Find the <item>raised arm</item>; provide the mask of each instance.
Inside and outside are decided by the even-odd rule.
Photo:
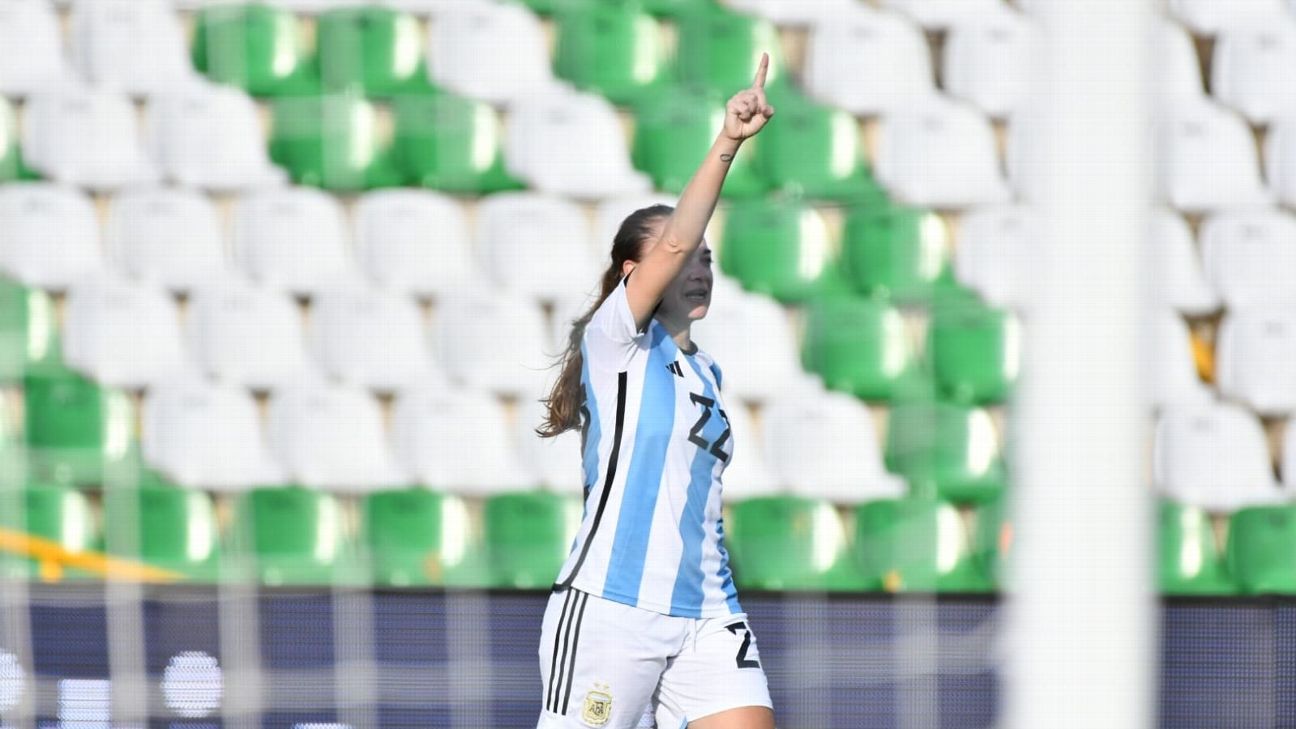
[[[627,299],[638,329],[642,331],[647,325],[665,290],[683,268],[688,258],[700,244],[706,227],[713,213],[729,168],[743,141],[759,132],[774,115],[774,109],[767,103],[764,88],[769,62],[768,53],[762,55],[752,86],[734,95],[727,103],[723,128],[708,153],[684,190],[673,214],[665,223],[660,238],[633,269],[634,274],[627,283]]]

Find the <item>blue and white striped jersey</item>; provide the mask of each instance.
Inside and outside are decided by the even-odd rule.
[[[723,541],[721,477],[734,449],[720,394],[721,371],[704,351],[685,355],[655,319],[642,334],[637,331],[622,282],[598,309],[585,330],[582,346],[584,392],[583,467],[586,495],[583,522],[557,582],[607,599],[669,615],[698,618],[715,617],[741,612]]]

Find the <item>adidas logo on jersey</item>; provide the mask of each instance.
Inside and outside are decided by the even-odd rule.
[[[672,362],[666,365],[666,369],[671,372],[678,377],[683,378],[684,374],[682,368],[678,362]]]

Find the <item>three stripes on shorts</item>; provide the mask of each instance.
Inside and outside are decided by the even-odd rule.
[[[581,625],[590,594],[569,587],[554,637],[554,644],[549,677],[549,684],[546,691],[546,710],[562,715],[567,713],[575,669],[577,649],[579,641]]]

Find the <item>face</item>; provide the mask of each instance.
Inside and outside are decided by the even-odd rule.
[[[712,252],[705,239],[692,254],[682,270],[665,290],[656,315],[659,319],[685,324],[704,318],[708,311],[714,282]],[[645,243],[644,254],[654,245],[660,234],[663,222],[657,225],[649,241]]]

